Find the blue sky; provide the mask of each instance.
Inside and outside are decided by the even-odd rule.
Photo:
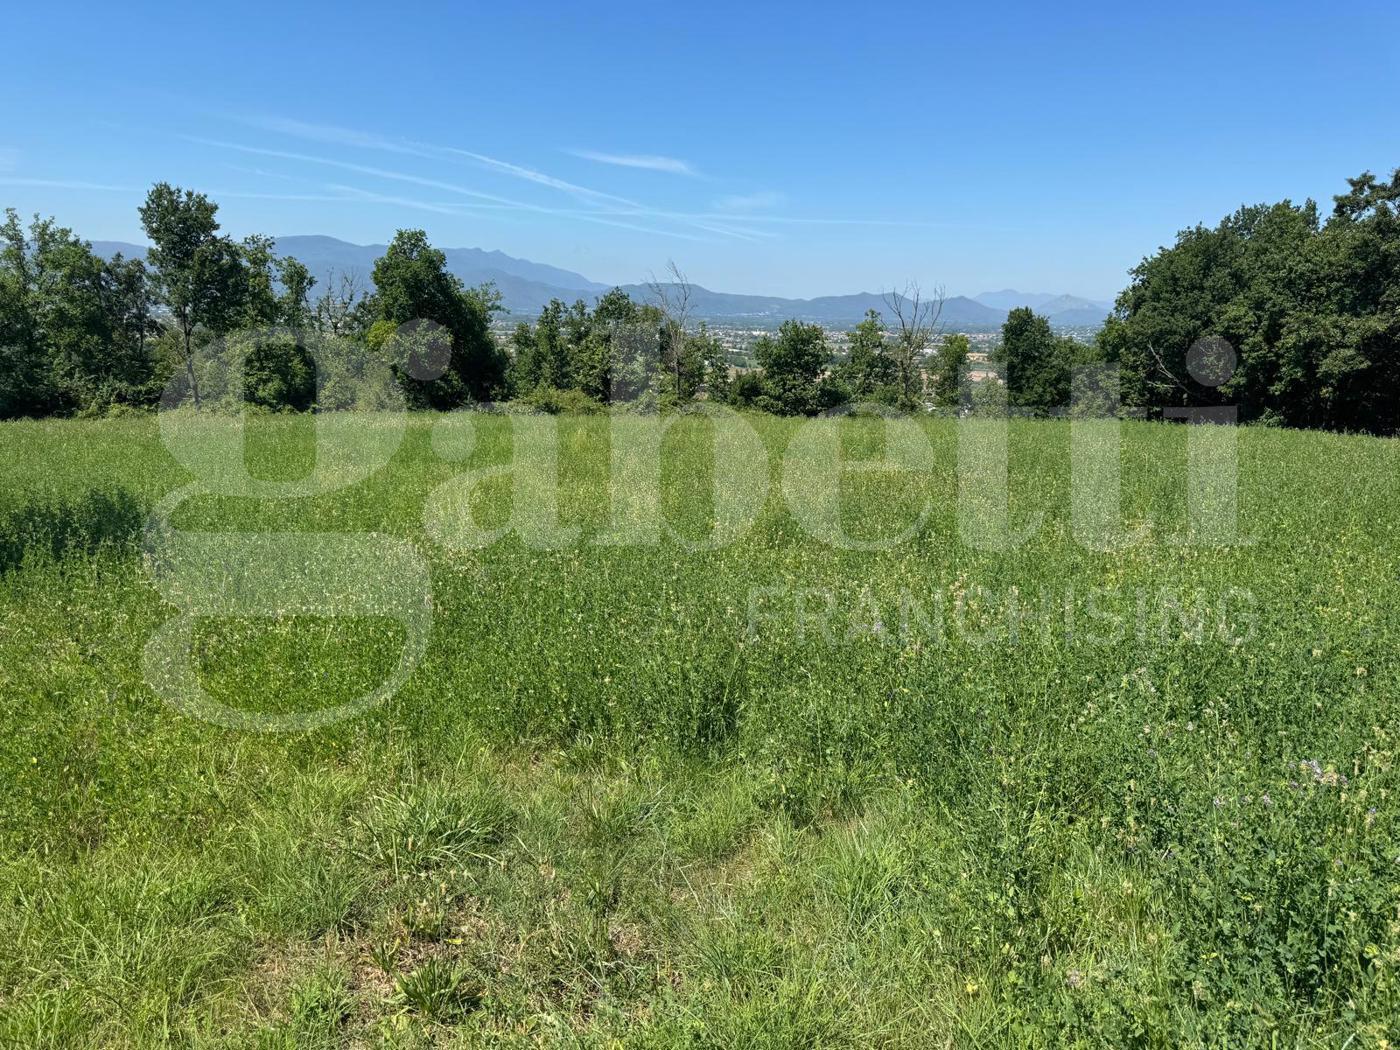
[[[441,246],[478,246],[567,267],[600,281],[633,282],[675,260],[695,282],[720,290],[803,296],[886,289],[911,279],[961,295],[1010,286],[1109,298],[1126,283],[1126,270],[1185,226],[1216,219],[1241,204],[1286,198],[1329,200],[1351,174],[1400,166],[1400,5],[1282,3],[1262,5],[1175,4],[1151,13],[1113,5],[440,4],[402,12],[389,5],[242,5],[232,14],[189,5],[28,5],[9,9],[0,93],[0,202],[55,216],[88,238],[140,240],[136,208],[150,182],[163,179],[211,193],[229,233],[325,233],[362,243],[386,241],[397,227],[423,226]]]

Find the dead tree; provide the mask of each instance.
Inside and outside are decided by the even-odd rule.
[[[367,294],[362,290],[359,274],[353,270],[337,273],[333,270],[328,274],[327,289],[314,306],[314,321],[319,331],[336,336],[347,334],[355,310]]]
[[[668,260],[667,272],[670,280],[664,282],[652,274],[647,283],[650,297],[663,316],[662,330],[658,335],[661,344],[658,349],[661,362],[672,372],[676,397],[681,397],[683,392],[683,375],[689,337],[689,327],[692,309],[692,285],[673,260]]]
[[[906,407],[915,404],[915,393],[922,393],[922,367],[925,355],[932,344],[942,333],[941,318],[945,297],[943,287],[936,287],[931,295],[925,296],[916,282],[907,282],[902,292],[889,292],[882,297],[895,322],[893,358],[896,365],[903,403]]]

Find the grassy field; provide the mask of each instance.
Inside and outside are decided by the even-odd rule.
[[[469,499],[463,475],[508,462],[541,493],[540,449],[512,432],[512,416],[416,417],[387,465],[350,485],[300,500],[192,494],[172,517],[179,530],[377,532],[411,540],[430,571],[432,632],[418,666],[393,697],[358,716],[295,733],[232,728],[171,708],[147,684],[146,643],[176,612],[142,562],[139,532],[157,501],[191,479],[148,419],[0,424],[0,1042],[26,1046],[576,1045],[581,1046],[1386,1046],[1400,1039],[1400,725],[1397,443],[1378,439],[1252,429],[1239,434],[1239,545],[1185,545],[1187,427],[1124,424],[1122,516],[1146,536],[1120,552],[1089,550],[1071,532],[1071,428],[1064,422],[1014,422],[1010,435],[1011,520],[1044,519],[1026,543],[997,551],[959,540],[956,423],[930,420],[931,472],[852,474],[838,508],[852,537],[894,537],[929,506],[916,535],[880,550],[823,543],[786,507],[777,479],[798,434],[826,434],[853,460],[880,450],[878,423],[749,419],[767,451],[744,462],[774,482],[751,527],[731,543],[704,549],[719,467],[706,420],[681,420],[666,439],[659,495],[619,477],[625,518],[658,501],[672,529],[660,542],[605,543],[611,454],[607,417],[559,420],[558,522],[579,530],[548,550],[515,534],[472,548],[453,530],[470,506],[482,528],[506,523],[516,505],[509,476],[488,478]],[[336,708],[386,679],[412,630],[392,618],[289,615],[200,620],[191,645],[201,682],[219,706],[266,718]],[[315,462],[310,418],[250,422],[245,459],[253,478],[296,479]],[[386,446],[379,417],[347,417],[345,454],[320,464],[339,483]],[[237,448],[225,422],[181,438],[195,457]],[[796,454],[792,490],[817,489]]]

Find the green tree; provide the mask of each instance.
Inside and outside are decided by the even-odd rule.
[[[36,285],[34,292],[41,335],[52,372],[50,385],[57,396],[57,408],[62,412],[94,404],[102,399],[106,365],[116,335],[108,309],[106,281],[109,274],[105,263],[93,254],[89,246],[51,220],[36,220],[29,229]]]
[[[201,404],[194,362],[194,335],[201,326],[219,335],[241,318],[247,299],[247,276],[242,248],[218,233],[217,206],[205,196],[161,182],[152,187],[139,211],[145,233],[153,245],[147,257],[154,269],[157,292],[179,334],[186,379],[196,408]]]
[[[271,237],[255,234],[244,239],[239,245],[244,267],[244,290],[240,326],[248,328],[268,328],[282,323],[276,283],[276,257],[274,253],[275,242]]]
[[[694,288],[674,261],[668,261],[668,282],[653,276],[648,283],[652,303],[663,317],[657,332],[660,365],[671,375],[666,393],[671,401],[688,400],[703,378],[703,362],[697,360],[691,338],[691,316],[693,312]]]
[[[1308,414],[1304,406],[1313,394],[1312,378],[1302,359],[1287,360],[1278,352],[1309,264],[1310,244],[1318,230],[1317,210],[1311,203],[1300,208],[1285,204],[1242,208],[1213,228],[1199,226],[1180,232],[1175,245],[1140,263],[1097,340],[1105,358],[1120,365],[1123,402],[1128,405],[1154,409],[1242,400],[1245,418],[1278,412],[1281,418],[1300,420]],[[1210,388],[1194,382],[1187,365],[1191,349],[1202,337],[1223,337],[1246,355],[1245,367],[1226,387]]]
[[[231,336],[228,347],[231,357],[236,355],[243,379],[238,404],[250,404],[272,409],[308,410],[315,406],[317,389],[317,366],[303,343],[304,332],[279,328],[270,330],[259,328]]]
[[[316,365],[305,346],[304,337],[311,324],[310,291],[315,282],[306,267],[294,258],[275,256],[275,241],[268,236],[254,235],[244,239],[240,246],[244,262],[246,287],[241,324],[260,333],[228,348],[239,357],[243,375],[242,402],[269,408],[305,410],[314,406],[316,395]],[[273,334],[266,333],[266,329],[283,329]]]
[[[305,265],[293,257],[286,256],[277,258],[276,267],[280,291],[278,298],[278,317],[281,324],[296,329],[307,329],[313,327],[313,316],[310,295],[316,281]]]
[[[446,267],[446,255],[430,245],[423,230],[400,230],[374,267],[373,280],[376,290],[367,307],[374,318],[397,326],[416,321],[430,321],[442,326],[450,334],[451,346],[447,372],[439,379],[424,380],[400,373],[411,402],[437,408],[451,408],[467,399],[485,400],[497,395],[504,386],[506,360],[490,332],[491,317],[501,309],[499,293],[490,284],[468,290]]]
[[[745,370],[736,374],[729,386],[728,403],[737,408],[760,408],[764,401],[765,393],[763,377],[757,370]]]
[[[1074,340],[1055,335],[1048,320],[1027,307],[1012,309],[1002,328],[1001,342],[993,355],[993,360],[1004,368],[1008,406],[1044,416],[1069,404],[1072,369],[1078,353]]]
[[[312,322],[310,293],[316,282],[305,265],[293,257],[275,255],[275,239],[262,235],[253,235],[244,239],[240,246],[246,270],[243,324],[248,327],[273,327],[308,328]]]
[[[704,372],[704,349],[708,344],[708,337],[704,335],[698,336],[672,319],[668,319],[659,326],[659,343],[660,361],[667,374],[667,380],[664,391],[667,400],[674,403],[687,401],[692,398],[703,380]]]
[[[851,397],[857,400],[897,401],[899,393],[899,371],[891,353],[891,347],[886,337],[883,320],[877,310],[871,309],[850,333],[847,357],[836,370],[836,375],[849,391]]]
[[[620,288],[613,288],[597,299],[593,313],[594,324],[598,326],[615,327],[619,325],[635,323],[639,318],[640,307],[629,295]]]
[[[155,368],[146,343],[154,324],[143,264],[118,257],[108,262],[95,255],[89,244],[52,220],[35,217],[27,232],[11,209],[0,231],[0,364],[0,415],[95,411],[112,404],[140,402],[150,396]]]
[[[134,403],[152,400],[159,392],[152,387],[158,378],[150,342],[161,330],[156,316],[150,273],[141,259],[126,259],[118,253],[107,265],[108,312],[113,324],[113,373],[119,381],[121,400]]]
[[[705,384],[709,400],[720,403],[728,403],[732,402],[733,382],[731,366],[726,354],[722,352],[708,360],[705,378]]]
[[[514,353],[512,372],[513,387],[517,396],[525,396],[542,389],[561,390],[569,388],[572,382],[571,337],[582,340],[588,327],[572,321],[566,325],[566,307],[557,297],[545,305],[533,327],[523,322],[517,325],[511,340]]]
[[[678,371],[671,374],[679,379],[678,385],[673,389],[678,400],[683,402],[693,400],[710,374],[711,363],[724,357],[724,350],[717,339],[702,320],[695,332],[689,335],[686,340]]]
[[[1368,172],[1348,181],[1348,191],[1335,197],[1331,215],[1323,222],[1314,202],[1263,204],[1240,209],[1213,227],[1197,226],[1179,233],[1175,244],[1140,262],[1097,341],[1103,356],[1120,365],[1123,402],[1147,409],[1223,403],[1237,408],[1240,419],[1285,425],[1394,433],[1400,430],[1400,221],[1400,172],[1383,181]]]
[[[44,414],[53,408],[50,361],[43,339],[35,293],[37,285],[35,268],[26,233],[17,213],[7,208],[5,224],[0,229],[0,417]]]
[[[610,377],[610,401],[637,404],[657,404],[664,372],[660,357],[661,346],[660,333],[665,323],[665,316],[660,308],[652,304],[632,304],[631,310],[621,306],[620,300],[615,300],[604,315],[607,319],[598,323],[607,330]],[[603,310],[605,302],[600,300],[599,309]]]
[[[643,395],[654,400],[665,391],[667,398],[673,374],[663,390],[661,356],[662,334],[669,321],[658,307],[639,305],[620,289],[614,289],[599,298],[591,310],[581,299],[567,308],[559,299],[546,304],[533,326],[521,321],[511,335],[511,384],[515,396],[528,397],[539,391],[575,391],[596,402],[633,401]],[[692,397],[703,378],[705,356],[713,342],[703,328],[690,336],[681,374],[683,396]]]
[[[537,386],[562,390],[569,387],[572,379],[565,325],[565,306],[559,299],[552,299],[542,310],[534,329],[535,363],[534,370],[538,376]]]
[[[586,334],[575,352],[574,375],[578,389],[601,402],[621,399],[617,384],[623,364],[621,351],[631,331],[638,323],[639,307],[622,289],[615,288],[598,298],[587,322]]]
[[[970,349],[970,341],[965,334],[949,334],[942,339],[936,351],[933,385],[934,404],[943,408],[954,408],[960,405],[962,384],[966,373]]]
[[[509,371],[510,385],[513,397],[528,393],[537,387],[540,379],[539,364],[535,351],[536,347],[534,329],[528,322],[519,321],[513,330],[510,339],[510,353],[511,361]]]
[[[763,395],[758,405],[765,410],[785,415],[814,414],[822,407],[821,382],[830,354],[823,329],[818,325],[788,319],[781,325],[776,337],[762,336],[754,346],[755,359],[762,370]]]

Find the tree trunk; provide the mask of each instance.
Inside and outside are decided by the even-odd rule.
[[[196,375],[194,370],[191,343],[191,331],[187,328],[184,332],[184,339],[186,371],[193,398],[195,410],[200,412],[201,402]]]

